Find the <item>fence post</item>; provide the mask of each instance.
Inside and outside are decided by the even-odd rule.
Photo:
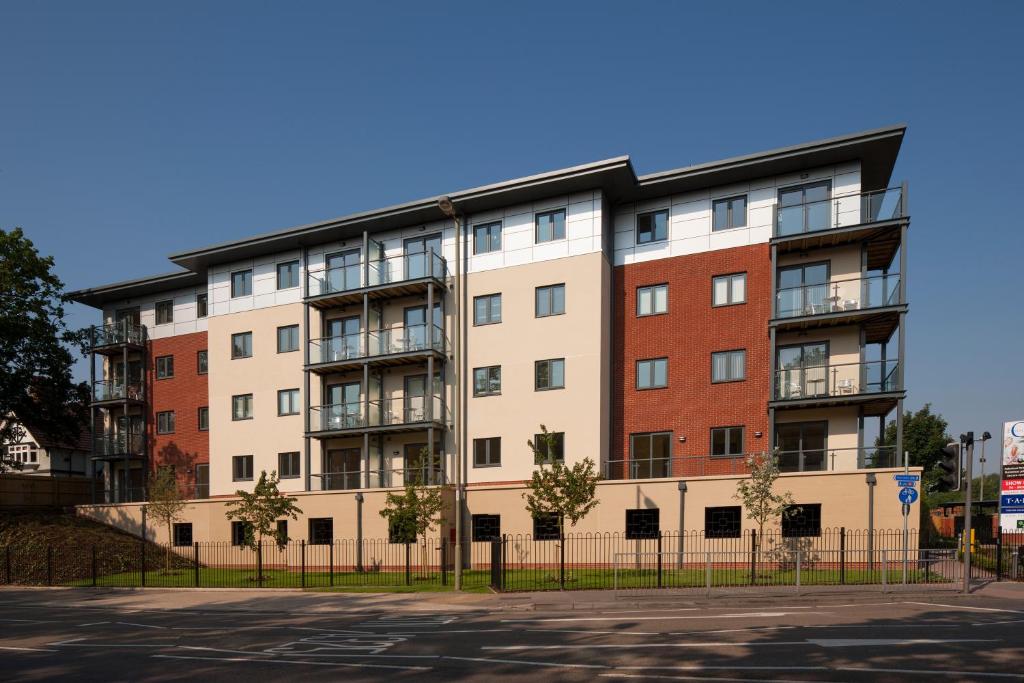
[[[845,561],[846,557],[846,532],[845,527],[840,527],[840,583],[845,585],[845,573],[846,565]]]
[[[560,590],[564,590],[565,586],[565,543],[566,539],[564,534],[560,534],[559,544],[560,560],[560,569],[559,582]]]
[[[887,553],[885,549],[881,550],[882,578],[882,591],[887,593],[887,585],[888,579],[887,574],[888,570],[887,561]]]
[[[446,538],[441,535],[440,542],[440,564],[441,582],[442,586],[447,586],[447,571],[446,562],[447,564]]]
[[[329,585],[333,587],[334,583],[334,541],[332,538],[329,551]]]
[[[501,558],[501,577],[503,590],[507,583],[507,543],[508,535],[502,535]]]
[[[663,585],[662,556],[662,535],[659,530],[657,541],[657,587],[662,589]]]
[[[753,529],[751,531],[751,545],[750,568],[750,585],[754,585],[756,583],[757,561],[757,550],[758,544],[757,531]]]
[[[411,544],[407,542],[405,544],[405,585],[411,585]]]
[[[194,584],[196,588],[200,587],[200,575],[199,552],[199,542],[194,542]]]
[[[711,553],[707,552],[705,555],[705,568],[706,590],[707,596],[710,597],[711,591],[712,578],[711,561]]]
[[[263,573],[262,550],[262,541],[258,540],[256,546],[257,581],[258,586],[262,588],[264,580]]]
[[[796,564],[795,583],[798,594],[801,584],[801,551],[799,547],[797,547],[796,552]]]
[[[144,537],[141,542],[141,565],[140,586],[145,588],[146,582],[146,542]]]
[[[301,587],[305,588],[306,584],[306,543],[304,539],[301,542]]]
[[[91,547],[91,575],[92,587],[97,587],[97,562],[96,547],[94,543]]]
[[[996,537],[996,580],[1001,582],[1002,576],[1002,528],[999,528]]]

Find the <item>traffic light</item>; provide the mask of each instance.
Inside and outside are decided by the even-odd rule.
[[[961,486],[961,444],[956,442],[951,442],[944,447],[942,453],[942,457],[938,464],[941,474],[934,487],[934,491],[950,491],[959,490]]]

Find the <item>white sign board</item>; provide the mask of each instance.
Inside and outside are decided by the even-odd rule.
[[[1024,493],[1024,419],[1004,423],[1001,464],[1002,470],[1000,520],[1002,531],[1024,533],[1024,514],[1016,504]]]

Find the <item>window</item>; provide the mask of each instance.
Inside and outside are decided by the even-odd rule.
[[[821,535],[821,504],[800,504],[787,507],[782,516],[782,537],[817,537]]]
[[[501,250],[501,234],[502,226],[501,222],[494,222],[475,226],[473,229],[474,240],[473,244],[474,254],[482,254]]]
[[[199,431],[208,431],[209,427],[209,408],[205,406],[203,407],[199,407],[197,416],[198,428]]]
[[[626,509],[625,515],[626,540],[647,539],[657,539],[660,535],[660,511],[657,507],[652,509]]]
[[[556,513],[543,513],[533,517],[533,537],[535,541],[559,540],[561,536],[560,529],[560,516]]]
[[[333,538],[333,518],[309,518],[309,544],[314,545],[331,545]]]
[[[492,294],[474,297],[474,325],[481,325],[501,323],[501,294]]]
[[[630,478],[639,479],[666,477],[671,474],[671,465],[672,432],[656,432],[630,435]]]
[[[252,419],[253,415],[253,395],[250,394],[232,396],[232,420],[241,420]]]
[[[636,388],[641,389],[662,388],[667,386],[667,370],[668,358],[661,358],[659,359],[639,360],[636,364]]]
[[[487,542],[501,539],[500,526],[500,515],[484,514],[474,514],[472,517],[472,541],[477,542]]]
[[[564,432],[548,432],[548,438],[546,441],[543,434],[535,434],[533,442],[538,452],[534,456],[541,462],[564,461]]]
[[[155,305],[156,325],[169,324],[173,322],[173,300],[157,301]]]
[[[643,316],[661,314],[667,313],[667,303],[668,285],[665,284],[642,287],[637,288],[637,316]]]
[[[735,426],[731,427],[720,427],[711,429],[711,455],[719,457],[737,457],[743,455],[743,446],[744,428],[740,426]]]
[[[643,244],[667,240],[668,233],[668,222],[669,214],[668,210],[663,210],[648,213],[638,214],[636,218],[636,244]]]
[[[253,479],[253,455],[240,455],[232,457],[232,473],[233,481],[249,481]]]
[[[560,315],[565,313],[565,284],[558,284],[536,288],[535,317],[544,317],[556,315]]]
[[[289,262],[277,264],[277,290],[295,288],[299,286],[299,261],[295,260]]]
[[[192,523],[173,523],[173,545],[177,547],[193,546]]]
[[[197,318],[204,318],[208,316],[208,296],[205,292],[201,294],[197,294],[196,299],[196,304]]]
[[[157,434],[170,434],[175,432],[175,411],[163,411],[157,413]]]
[[[244,296],[248,296],[252,294],[252,270],[245,270],[235,272],[231,274],[231,298],[235,298]]]
[[[299,325],[277,327],[277,352],[282,353],[299,351]]]
[[[278,470],[279,478],[296,478],[300,476],[300,452],[286,452],[278,454]]]
[[[712,353],[712,382],[716,383],[736,381],[740,381],[745,379],[745,350],[734,350]]]
[[[716,231],[746,226],[746,215],[747,199],[746,195],[737,196],[713,201],[713,230]]]
[[[247,358],[252,356],[252,332],[239,333],[233,334],[231,338],[231,359]]]
[[[278,390],[278,416],[296,415],[300,413],[299,400],[299,389],[294,389]]]
[[[288,543],[289,539],[288,530],[288,519],[276,520],[275,540],[278,545],[283,546]]]
[[[548,360],[535,361],[535,391],[545,390],[560,389],[564,388],[564,367],[565,363],[564,359],[552,359]]]
[[[250,522],[240,521],[233,521],[231,524],[231,538],[232,545],[237,546],[245,545],[248,538],[252,536],[252,528]]]
[[[565,229],[566,213],[565,209],[560,209],[554,211],[539,213],[535,215],[535,242],[540,243],[563,239],[565,238]]]
[[[705,522],[704,526],[706,538],[739,538],[741,534],[741,506],[725,506],[721,507],[705,507]]]
[[[173,355],[163,356],[155,358],[156,368],[156,375],[157,379],[162,379],[171,378],[174,376]]]
[[[473,461],[474,467],[492,467],[501,465],[501,437],[490,437],[488,438],[478,438],[473,440]]]
[[[501,366],[488,366],[490,367],[474,368],[474,378],[473,395],[478,397],[483,396],[497,395],[501,393]]]
[[[745,303],[746,273],[717,276],[713,278],[713,306],[724,306]]]
[[[414,526],[407,524],[400,523],[394,519],[390,519],[388,523],[388,537],[389,543],[396,544],[412,544],[416,543],[416,531]]]
[[[208,374],[208,350],[201,350],[197,352],[197,374]]]

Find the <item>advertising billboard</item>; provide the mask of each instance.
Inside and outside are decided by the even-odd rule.
[[[1005,531],[1024,532],[1024,419],[1004,423],[1001,458],[1001,467],[1000,526]]]

